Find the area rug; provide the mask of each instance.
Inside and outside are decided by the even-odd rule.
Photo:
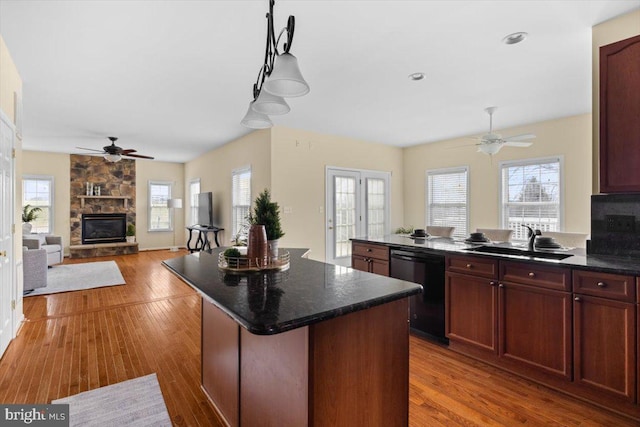
[[[42,288],[37,288],[32,292],[25,295],[25,297],[55,293],[88,289],[100,287],[119,285],[125,284],[125,281],[115,261],[105,261],[77,264],[57,265],[48,269],[47,274],[47,286]]]
[[[69,404],[69,416],[70,426],[111,426],[115,427],[126,426],[171,426],[172,422],[167,411],[160,387],[155,373],[149,375],[88,391],[64,398],[51,401],[55,404]]]

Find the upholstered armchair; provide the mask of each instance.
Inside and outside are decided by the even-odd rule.
[[[26,246],[29,250],[40,249],[45,249],[47,256],[47,265],[50,266],[63,262],[63,251],[62,238],[61,236],[45,235],[23,235],[23,246]]]
[[[45,287],[47,284],[47,272],[48,268],[47,261],[47,254],[46,249],[34,249],[30,250],[23,246],[23,290],[25,294],[37,288]]]

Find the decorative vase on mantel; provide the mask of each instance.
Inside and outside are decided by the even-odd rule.
[[[260,268],[266,266],[268,261],[268,247],[265,225],[251,225],[248,235],[247,257],[249,260],[250,265],[254,265]]]
[[[24,222],[22,225],[23,235],[26,235],[31,233],[32,228],[32,224],[28,222]]]

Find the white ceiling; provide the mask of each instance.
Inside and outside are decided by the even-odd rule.
[[[285,27],[288,14],[297,17],[292,51],[312,91],[304,97],[288,99],[292,109],[288,115],[272,117],[274,124],[394,145],[404,146],[487,132],[488,120],[484,107],[498,105],[493,124],[499,129],[591,111],[591,26],[640,7],[640,0],[498,1],[276,1],[275,28]],[[0,30],[23,80],[24,150],[78,153],[76,146],[99,148],[106,144],[108,135],[119,136],[119,145],[165,161],[184,162],[252,131],[239,125],[251,99],[251,89],[264,58],[268,1],[73,1],[0,0]],[[519,31],[529,32],[529,38],[517,46],[500,43],[505,35]],[[427,74],[425,80],[412,82],[406,76],[419,70]]]

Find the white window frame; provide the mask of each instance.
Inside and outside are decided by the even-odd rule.
[[[147,211],[148,215],[148,232],[173,232],[173,217],[168,206],[166,207],[169,221],[168,228],[152,228],[152,195],[151,186],[167,186],[169,190],[168,199],[172,199],[173,182],[169,181],[165,181],[149,180],[148,183],[148,198],[147,196],[148,207]]]
[[[25,188],[24,181],[28,180],[49,181],[49,198],[50,204],[46,207],[49,211],[48,224],[48,231],[37,233],[40,234],[54,234],[55,216],[54,217],[55,209],[55,183],[54,176],[46,175],[39,175],[29,174],[27,175],[23,175],[22,182],[22,207],[24,207],[27,203],[24,198],[25,192]],[[42,208],[44,206],[38,206]]]
[[[461,230],[457,226],[454,232],[453,236],[458,237],[466,237],[469,232],[469,215],[470,211],[469,207],[470,193],[470,179],[469,166],[459,166],[447,168],[431,169],[426,170],[425,175],[425,225],[440,225],[438,224],[431,224],[431,218],[430,198],[429,187],[430,189],[429,180],[430,176],[465,173],[466,174],[465,191],[466,198],[465,203],[465,226],[466,232]]]
[[[252,199],[252,169],[251,165],[238,168],[232,170],[231,183],[231,240],[235,241],[236,236],[240,230],[241,223],[236,223],[236,208],[240,207],[240,206],[244,207],[246,205],[236,205],[234,199],[236,190],[234,186],[235,177],[248,173],[249,175],[249,198],[248,213],[252,212],[251,211]]]
[[[192,225],[198,224],[198,207],[199,209],[198,195],[201,191],[201,178],[194,178],[189,181],[190,212],[190,216],[189,220]],[[197,184],[197,192],[192,191]]]
[[[508,167],[533,165],[545,163],[559,163],[559,180],[558,184],[559,188],[559,202],[558,231],[564,231],[564,203],[565,199],[564,190],[564,155],[555,156],[505,161],[499,163],[498,174],[499,186],[498,184],[499,198],[499,202],[498,211],[500,216],[499,221],[501,228],[509,228],[508,224],[505,224],[504,211],[504,193],[503,170]],[[523,239],[514,238],[513,240],[522,241]]]

